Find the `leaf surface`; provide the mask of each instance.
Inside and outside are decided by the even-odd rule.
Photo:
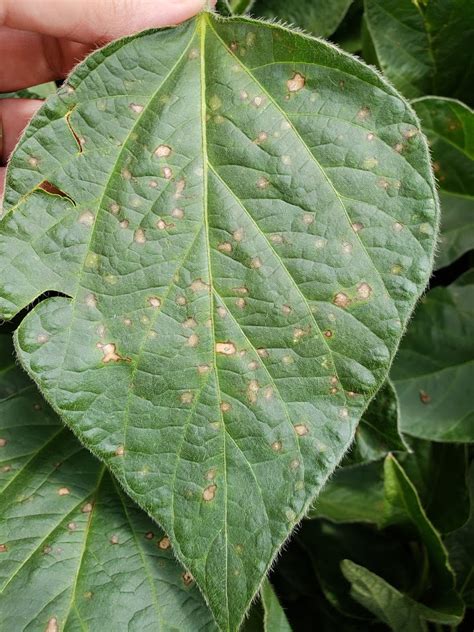
[[[438,213],[427,148],[411,108],[373,70],[324,43],[280,27],[241,18],[225,20],[204,13],[178,28],[147,32],[114,43],[92,54],[71,76],[61,92],[46,103],[26,132],[9,166],[4,217],[0,226],[0,312],[8,319],[47,290],[64,294],[40,302],[24,319],[15,337],[19,357],[50,403],[93,453],[106,463],[130,495],[164,527],[180,560],[194,574],[222,629],[236,630],[272,559],[352,441],[354,429],[369,400],[383,382],[406,321],[430,273]],[[393,147],[404,142],[403,156]]]
[[[474,78],[474,51],[472,45],[474,18],[474,4],[469,0],[431,0],[425,3],[412,0],[365,0],[366,18],[381,68],[384,73],[407,98],[416,98],[427,94],[440,95],[457,98],[470,105],[474,104],[472,86]]]
[[[429,140],[441,195],[441,246],[436,258],[436,267],[440,268],[449,264],[473,247],[474,241],[474,111],[460,102],[452,99],[433,97],[425,97],[414,101],[413,105],[420,119],[423,130]]]
[[[125,495],[100,462],[84,449],[41,398],[35,386],[18,367],[11,363],[13,355],[0,355],[0,601],[3,630],[30,630],[160,630],[215,631],[212,616],[194,583],[176,561],[164,533]]]
[[[403,340],[391,371],[391,377],[399,396],[402,431],[414,436],[437,441],[471,442],[474,438],[474,408],[471,394],[473,378],[474,336],[474,286],[471,282],[463,286],[453,284],[446,288],[438,287],[428,293],[419,306]]]

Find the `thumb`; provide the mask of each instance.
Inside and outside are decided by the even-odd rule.
[[[206,0],[40,0],[0,0],[0,24],[15,29],[34,32],[84,43],[100,43],[147,28],[172,25],[179,23],[195,15],[207,4]]]

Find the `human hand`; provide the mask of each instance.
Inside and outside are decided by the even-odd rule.
[[[93,49],[113,39],[151,27],[157,27],[177,24],[197,14],[206,4],[206,0],[0,0],[0,92],[9,92],[63,78],[70,72],[71,68]],[[30,99],[0,99],[0,199],[3,192],[6,162],[24,128],[42,102]]]

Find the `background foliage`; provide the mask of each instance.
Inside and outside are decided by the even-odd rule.
[[[442,208],[442,232],[431,284],[412,318],[387,381],[364,414],[351,449],[280,556],[243,628],[271,632],[318,630],[353,632],[370,630],[420,631],[448,629],[471,630],[474,604],[474,472],[472,444],[474,438],[473,385],[474,307],[473,237],[474,231],[474,50],[474,4],[469,0],[332,0],[313,2],[258,0],[254,3],[226,0],[219,7],[225,13],[250,11],[252,15],[288,21],[311,33],[323,36],[374,65],[411,101],[431,146]],[[5,629],[22,629],[18,616],[28,621],[54,598],[61,613],[70,611],[70,629],[123,628],[122,609],[116,606],[117,591],[135,594],[124,606],[134,604],[137,629],[145,629],[149,616],[159,618],[163,630],[215,630],[211,615],[189,576],[174,559],[166,537],[123,493],[114,481],[61,424],[14,361],[9,339],[16,322],[2,326],[0,340],[0,555],[7,550],[6,542],[13,530],[21,546],[14,562],[0,567],[0,601]],[[45,506],[50,488],[61,498],[61,509]],[[92,503],[99,503],[92,529],[86,528]],[[48,86],[19,96],[48,95]],[[48,521],[36,517],[47,510]],[[31,596],[25,605],[24,592]]]

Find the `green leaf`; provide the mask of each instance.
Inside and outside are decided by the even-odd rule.
[[[370,404],[363,415],[356,432],[354,445],[346,457],[346,463],[360,463],[377,460],[386,456],[389,451],[406,451],[407,447],[399,431],[398,424],[399,413],[397,395],[391,382],[387,380]]]
[[[216,8],[221,15],[225,16],[229,16],[234,15],[243,14],[249,11],[254,3],[254,0],[217,0]]]
[[[284,611],[278,600],[278,598],[273,589],[268,579],[266,579],[262,585],[260,592],[262,602],[264,610],[264,628],[265,632],[291,632],[291,629]]]
[[[416,602],[408,596],[400,592],[379,576],[365,568],[347,559],[341,563],[342,572],[351,584],[351,594],[355,600],[365,607],[395,632],[427,632],[426,620],[438,623],[455,624],[459,622],[459,617],[434,611]]]
[[[335,522],[367,522],[379,525],[383,522],[384,493],[383,482],[383,467],[379,461],[366,464],[347,466],[338,468],[321,491],[317,500],[309,513],[309,517],[325,517]]]
[[[333,33],[342,21],[348,10],[354,0],[256,0],[251,13],[256,16],[262,16],[268,18],[281,20],[299,27],[314,35],[327,37]]]
[[[433,97],[426,97],[413,101],[413,105],[420,119],[423,130],[428,137],[431,147],[435,170],[441,192],[442,221],[441,226],[441,247],[437,253],[436,264],[438,268],[446,266],[472,248],[474,243],[474,111],[460,102],[452,99]]]
[[[471,608],[474,607],[474,465],[471,465],[468,480],[470,492],[470,515],[465,524],[460,528],[447,536],[446,541],[446,546],[449,552],[450,560],[455,571],[457,588],[466,605]]]
[[[474,104],[474,97],[472,87],[474,80],[474,50],[472,46],[472,25],[474,21],[474,3],[470,0],[430,0],[425,4],[411,0],[365,0],[367,22],[381,67],[384,73],[406,97],[415,98],[428,94],[441,95],[457,98],[471,105]]]
[[[474,338],[474,284],[461,286],[454,284],[446,288],[439,287],[429,292],[419,305],[404,337],[392,368],[391,377],[399,396],[401,427],[402,431],[411,435],[437,441],[470,442],[474,440],[474,408],[470,392],[473,376]]]
[[[440,536],[427,517],[415,488],[401,466],[393,456],[389,456],[385,459],[384,468],[384,481],[385,497],[383,526],[398,525],[406,525],[409,533],[414,532],[423,544],[426,554],[428,580],[419,587],[420,595],[429,600],[429,605],[437,612],[444,613],[447,617],[461,618],[463,613],[463,604],[454,589],[454,574],[448,558],[448,554]]]
[[[411,310],[430,273],[438,213],[427,147],[410,107],[372,70],[331,46],[281,27],[239,18],[224,20],[205,13],[177,28],[146,32],[114,43],[92,55],[75,70],[58,96],[49,100],[31,123],[9,164],[4,217],[0,225],[0,313],[8,319],[48,290],[64,295],[43,300],[26,316],[15,336],[19,358],[53,407],[95,455],[104,461],[130,495],[164,527],[181,562],[192,572],[223,629],[236,630],[276,553],[347,449],[363,410],[384,379]],[[403,156],[392,148],[398,141],[407,144]]]
[[[175,561],[167,539],[159,528],[131,502],[97,460],[83,448],[42,400],[35,387],[19,368],[11,365],[9,356],[0,356],[0,495],[0,606],[3,630],[143,630],[148,629],[179,630],[216,630],[211,615],[191,578]]]

